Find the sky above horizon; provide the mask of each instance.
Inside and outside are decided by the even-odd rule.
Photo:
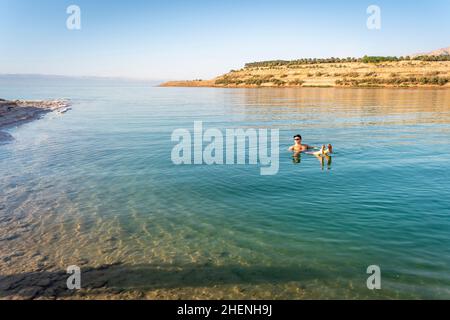
[[[364,55],[405,55],[429,51],[450,46],[450,0],[414,1],[366,0],[318,1],[219,0],[113,1],[87,0],[0,0],[0,74],[51,74],[77,76],[106,76],[153,79],[207,79],[241,67],[247,62],[277,59],[292,59],[314,57],[360,57]],[[66,27],[67,7],[74,4],[81,8],[81,30],[70,30]],[[369,15],[366,11],[371,4],[381,8],[381,30],[369,30],[366,25]]]

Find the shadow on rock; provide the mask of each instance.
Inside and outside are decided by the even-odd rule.
[[[0,131],[0,145],[3,144],[5,144],[13,141],[14,140],[13,136],[6,132],[4,132]]]

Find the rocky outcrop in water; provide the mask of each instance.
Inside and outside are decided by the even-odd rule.
[[[0,128],[31,120],[37,119],[46,113],[54,111],[60,111],[64,109],[69,107],[69,102],[65,100],[54,100],[38,101],[16,100],[12,101],[8,100],[0,99]]]
[[[38,119],[48,112],[58,111],[59,112],[64,112],[68,110],[70,105],[68,101],[64,100],[41,100],[37,101],[17,100],[10,100],[0,99],[0,129],[17,125],[26,122]],[[0,131],[0,143],[12,140],[12,137],[8,133]]]

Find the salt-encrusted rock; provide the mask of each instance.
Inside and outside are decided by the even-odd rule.
[[[36,101],[18,100],[12,101],[0,99],[0,128],[3,127],[10,126],[40,118],[43,114],[54,111],[65,112],[69,110],[70,103],[66,100],[42,100]],[[1,135],[0,140],[1,142]]]

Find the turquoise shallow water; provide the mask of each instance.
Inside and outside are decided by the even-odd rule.
[[[156,88],[143,83],[82,80],[52,80],[20,79],[0,81],[0,97],[30,99],[71,98],[74,109],[63,116],[48,114],[43,119],[7,130],[16,140],[0,146],[0,228],[3,256],[12,256],[18,250],[25,252],[24,259],[36,252],[45,253],[49,271],[76,263],[91,265],[120,262],[129,269],[130,276],[108,284],[151,292],[157,290],[163,297],[330,298],[368,299],[373,298],[450,298],[450,147],[450,90],[332,89],[260,89]],[[278,128],[280,132],[280,170],[276,176],[261,176],[258,166],[175,166],[170,158],[172,148],[171,133],[176,128],[191,129],[196,120],[204,121],[204,127],[227,128]],[[286,151],[295,133],[301,133],[306,143],[316,145],[331,142],[337,151],[330,164],[322,164],[313,156],[303,155],[297,164]],[[366,288],[366,267],[379,264],[382,274],[382,290],[372,291]],[[17,260],[0,261],[2,275],[27,272],[31,266]],[[9,240],[1,236],[14,234]]]

